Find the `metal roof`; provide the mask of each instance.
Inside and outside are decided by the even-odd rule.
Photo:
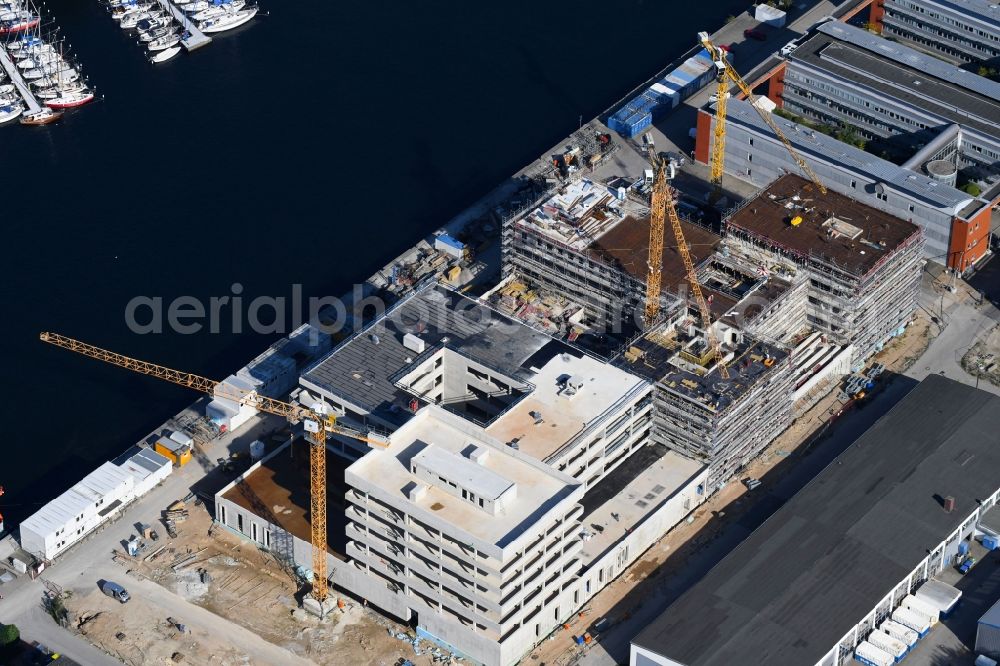
[[[818,26],[818,32],[857,46],[890,60],[954,85],[977,93],[994,100],[1000,101],[1000,83],[991,80],[896,42],[891,42],[867,31],[838,21],[829,21]]]
[[[975,199],[970,195],[923,175],[903,168],[841,141],[779,116],[773,116],[772,120],[780,127],[794,147],[808,159],[822,161],[846,168],[888,185],[891,189],[903,195],[926,203],[955,215]],[[744,100],[730,99],[728,103],[727,120],[751,127],[761,135],[777,143],[772,131],[757,114],[750,103]]]
[[[408,333],[418,336],[425,344],[425,353],[444,347],[513,378],[529,381],[534,374],[532,367],[542,367],[546,361],[560,353],[569,353],[579,356],[581,352],[467,297],[432,283],[409,296],[359,334],[347,340],[302,374],[303,385],[314,387],[399,425],[413,415],[401,408],[412,396],[395,384],[396,377],[401,371],[414,366],[419,354],[403,345],[403,337]]]
[[[999,485],[1000,449],[994,445],[1000,426],[1000,398],[936,374],[922,382],[632,641],[636,644],[686,666],[719,666],[737,663],[816,664],[867,613],[973,512],[978,501],[995,493]],[[940,498],[951,495],[956,499],[956,511],[944,512]]]
[[[111,462],[105,462],[79,482],[21,523],[22,527],[26,527],[31,531],[41,535],[46,535],[64,526],[80,514],[90,505],[94,504],[112,492],[122,484],[132,480],[132,476],[128,472]]]
[[[978,624],[982,624],[998,628],[1000,628],[1000,601],[998,601],[979,619]]]
[[[995,0],[922,0],[922,5],[936,5],[956,11],[974,15],[982,20],[999,28],[1000,28],[1000,4]]]

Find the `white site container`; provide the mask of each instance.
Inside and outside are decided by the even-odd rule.
[[[895,658],[890,654],[880,649],[867,641],[863,641],[855,648],[855,658],[859,661],[870,666],[892,666],[895,662]]]
[[[953,610],[962,596],[962,592],[953,586],[943,582],[935,580],[928,580],[921,585],[913,595],[918,598],[928,602],[939,610],[942,616],[945,617]]]
[[[171,431],[168,438],[174,441],[183,446],[192,447],[195,441],[190,436],[185,433],[176,431]]]
[[[916,632],[921,636],[925,635],[930,627],[930,618],[924,614],[916,612],[906,608],[897,608],[892,614],[892,619],[909,628]]]
[[[939,621],[940,615],[940,610],[929,603],[912,595],[907,595],[903,600],[901,606],[927,616],[930,620],[930,625],[933,626]]]
[[[880,626],[880,630],[902,642],[910,647],[916,644],[920,638],[919,634],[906,626],[892,620],[885,620]]]
[[[897,660],[906,654],[909,648],[905,643],[891,636],[880,629],[876,629],[867,636],[866,640],[875,646],[890,654]]]

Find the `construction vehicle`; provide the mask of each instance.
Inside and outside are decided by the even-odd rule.
[[[725,52],[714,44],[706,32],[700,32],[698,36],[701,43],[708,51],[716,67],[717,92],[714,96],[716,105],[714,133],[710,163],[711,171],[710,181],[713,186],[713,194],[716,200],[721,199],[725,152],[727,102],[731,85],[735,84],[745,96],[747,100],[782,143],[804,174],[814,183],[821,193],[826,194],[826,188],[815,173],[798,153],[785,135],[774,121],[769,111],[759,105],[750,87],[736,71],[726,58]]]
[[[219,397],[226,398],[259,411],[285,417],[291,424],[302,422],[310,448],[310,508],[313,581],[311,595],[319,603],[321,614],[328,596],[326,498],[326,440],[328,432],[363,441],[377,448],[384,448],[388,445],[384,438],[360,432],[337,424],[335,417],[329,414],[325,405],[319,404],[309,407],[285,402],[250,391],[243,391],[229,385],[196,375],[128,357],[54,333],[41,332],[40,340],[103,362]]]
[[[669,217],[676,242],[684,264],[687,278],[699,309],[702,324],[709,347],[719,364],[720,375],[726,380],[730,377],[723,359],[721,345],[712,328],[710,311],[703,295],[675,205],[667,177],[668,161],[660,158],[650,149],[649,158],[655,168],[651,201],[647,285],[645,308],[645,323],[648,330],[654,325],[659,315],[661,290],[665,217]]]

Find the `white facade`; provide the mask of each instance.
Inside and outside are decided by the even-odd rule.
[[[24,550],[45,560],[51,560],[85,536],[119,510],[126,503],[134,498],[135,479],[128,471],[110,462],[107,462],[20,524],[21,545]]]
[[[118,466],[133,476],[134,483],[133,492],[134,497],[140,497],[147,493],[171,474],[173,469],[172,461],[152,449],[143,448]]]
[[[516,662],[537,643],[573,614],[575,607],[571,588],[579,568],[582,485],[576,480],[496,440],[451,413],[428,406],[392,435],[389,449],[371,452],[348,468],[348,564],[338,566],[333,581],[403,620],[415,620],[420,635],[489,666],[505,666]]]
[[[221,430],[231,432],[236,430],[257,414],[257,410],[228,396],[253,393],[256,388],[246,380],[236,376],[232,375],[221,383],[222,389],[222,396],[217,386],[216,395],[206,407],[206,416],[219,426]]]

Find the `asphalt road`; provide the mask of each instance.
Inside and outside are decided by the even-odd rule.
[[[629,641],[714,566],[876,421],[896,404],[922,379],[930,374],[942,374],[971,385],[977,382],[961,368],[959,361],[969,347],[1000,320],[1000,310],[988,300],[981,306],[976,306],[977,292],[961,282],[957,282],[957,292],[953,294],[936,289],[933,273],[925,272],[920,297],[921,307],[938,317],[942,327],[934,341],[906,374],[888,378],[863,405],[841,416],[782,479],[773,484],[765,483],[752,508],[737,521],[726,525],[718,536],[687,562],[679,573],[667,580],[635,610],[630,618],[602,634],[577,663],[588,666],[611,666],[628,662]],[[979,289],[1000,295],[1000,270],[983,270],[973,281]],[[1000,388],[983,381],[981,389],[1000,394]],[[622,616],[635,602],[628,600],[617,615]]]
[[[158,525],[161,511],[172,502],[186,496],[191,489],[221,487],[229,480],[213,462],[200,463],[196,458],[183,468],[177,469],[159,486],[129,506],[120,518],[106,525],[64,554],[34,582],[24,575],[0,588],[0,622],[17,624],[25,641],[37,641],[88,666],[114,666],[121,663],[97,649],[77,635],[61,628],[42,610],[41,601],[45,590],[43,578],[79,595],[92,592],[99,579],[114,580],[126,586],[134,598],[156,607],[162,616],[150,620],[158,621],[170,616],[182,618],[192,630],[201,630],[216,636],[226,636],[250,657],[252,663],[269,664],[306,664],[310,663],[207,610],[189,602],[155,583],[126,576],[124,568],[112,562],[111,554],[133,530],[136,522]],[[207,462],[237,452],[246,457],[250,442],[285,426],[283,419],[258,416],[247,429],[212,442],[207,447]]]

